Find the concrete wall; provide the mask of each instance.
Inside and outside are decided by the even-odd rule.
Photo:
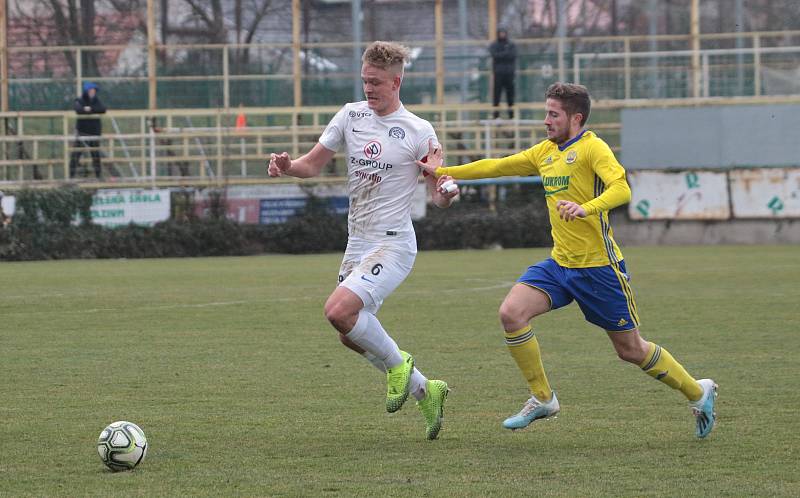
[[[627,207],[620,207],[611,212],[610,219],[615,238],[621,246],[648,245],[698,245],[733,244],[800,244],[800,220],[737,220],[715,221],[673,220],[651,221],[633,221],[628,218]],[[798,247],[798,259],[800,262],[800,247]]]
[[[627,109],[622,110],[621,161],[626,169],[639,169],[694,168],[698,167],[719,168],[746,166],[800,166],[800,141],[797,134],[800,129],[800,105],[741,105],[737,106]]]

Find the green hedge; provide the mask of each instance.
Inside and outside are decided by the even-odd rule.
[[[24,191],[17,194],[18,209],[11,224],[0,230],[0,260],[23,260],[101,258],[128,258],[248,255],[267,253],[306,253],[343,251],[347,238],[346,217],[329,214],[321,203],[311,200],[305,213],[282,224],[270,225],[249,225],[232,222],[221,216],[210,219],[186,218],[182,221],[168,221],[149,227],[132,225],[108,229],[88,222],[91,195],[77,189],[59,189],[47,191]],[[476,202],[461,202],[445,210],[429,206],[427,218],[414,222],[420,249],[444,249],[548,246],[552,244],[543,196],[527,193],[522,199],[507,203],[493,211]]]

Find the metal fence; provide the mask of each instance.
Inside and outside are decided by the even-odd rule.
[[[83,137],[86,143],[79,142],[73,132],[75,116],[66,112],[34,112],[16,115],[0,115],[11,124],[13,133],[0,137],[0,187],[13,188],[28,185],[55,185],[66,181],[119,186],[130,185],[244,184],[263,182],[266,178],[266,162],[271,152],[289,151],[295,157],[311,149],[329,120],[340,107],[309,107],[301,110],[290,108],[252,108],[228,111],[215,110],[112,111],[103,117],[104,129],[113,130],[98,137]],[[479,105],[417,106],[411,109],[432,122],[445,149],[450,163],[469,161],[491,155],[504,155],[529,147],[545,137],[541,121],[525,119],[507,121],[487,119],[492,112],[485,106]],[[346,165],[339,153],[323,172],[323,178],[340,178],[346,174]],[[602,130],[612,144],[619,144],[619,124],[598,122],[593,128]],[[101,157],[101,178],[96,178],[92,163],[90,142],[97,140]],[[530,116],[541,111],[533,105],[520,107],[521,116]],[[70,164],[76,151],[82,153],[79,162],[73,165],[74,175],[70,174]],[[243,117],[247,126],[241,126]]]
[[[765,75],[769,71],[794,79],[800,72],[800,46],[721,49],[707,49],[697,52],[682,50],[659,52],[615,53],[584,53],[574,54],[574,81],[595,89],[595,97],[615,99],[675,98],[748,96],[800,94],[800,84],[795,80],[795,85],[777,84],[764,83]],[[694,56],[699,56],[699,85],[692,84],[693,60]]]
[[[8,109],[18,111],[66,109],[85,80],[102,84],[104,100],[111,109],[276,107],[300,105],[337,105],[353,99],[353,86],[360,69],[353,66],[353,43],[304,43],[299,46],[300,65],[292,65],[292,44],[157,45],[154,65],[148,70],[146,47],[141,45],[78,47],[7,47],[8,80]],[[699,35],[698,49],[693,49],[694,36],[686,35],[595,37],[515,40],[519,50],[517,81],[519,102],[542,102],[545,88],[552,82],[580,80],[587,83],[596,95],[612,99],[723,96],[799,95],[800,89],[793,85],[764,85],[764,72],[784,81],[795,77],[800,68],[800,31],[782,31]],[[402,97],[407,104],[489,101],[491,81],[485,41],[472,39],[413,42],[415,57],[406,74]],[[128,63],[104,74],[90,73],[87,54],[102,54],[123,52]]]

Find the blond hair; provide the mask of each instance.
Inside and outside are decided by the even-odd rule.
[[[402,75],[404,63],[408,61],[410,54],[409,48],[397,43],[381,41],[375,41],[367,47],[362,56],[362,63],[367,64],[384,70],[395,69]]]

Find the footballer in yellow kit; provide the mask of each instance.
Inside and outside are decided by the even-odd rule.
[[[502,425],[512,430],[525,428],[534,421],[554,416],[560,411],[559,402],[547,379],[541,360],[539,344],[530,324],[534,317],[577,301],[587,320],[605,330],[618,356],[622,359],[638,366],[652,377],[681,392],[688,399],[695,418],[695,435],[703,439],[714,428],[717,385],[712,379],[695,380],[667,350],[652,342],[644,341],[639,332],[639,317],[622,254],[613,237],[607,212],[630,201],[630,190],[625,177],[625,172],[606,143],[584,127],[590,113],[591,101],[587,89],[581,85],[556,83],[547,88],[545,104],[547,139],[525,151],[501,159],[485,159],[459,166],[442,167],[442,152],[430,148],[427,163],[419,163],[428,173],[462,179],[540,175],[545,192],[554,243],[551,257],[528,268],[501,304],[499,312],[508,349],[527,381],[531,394],[519,413],[507,418]]]

